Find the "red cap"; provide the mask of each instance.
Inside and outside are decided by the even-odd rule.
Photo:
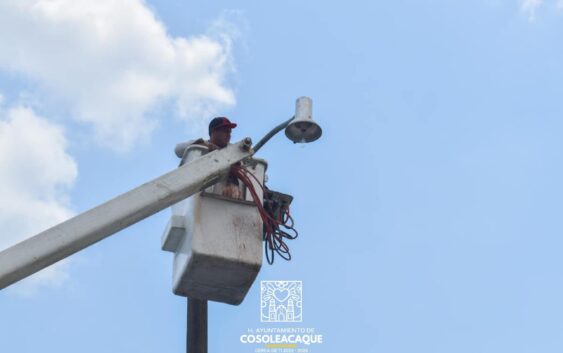
[[[232,123],[228,118],[224,117],[217,117],[213,119],[212,119],[209,125],[209,132],[210,132],[215,129],[225,127],[234,128],[238,125],[236,123]]]

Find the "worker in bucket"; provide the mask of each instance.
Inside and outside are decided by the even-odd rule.
[[[175,149],[175,152],[178,157],[182,159],[180,165],[184,164],[184,155],[188,145],[197,144],[205,146],[209,149],[209,152],[226,147],[230,142],[232,129],[236,127],[237,123],[232,123],[227,117],[215,117],[209,124],[208,130],[209,136],[209,140],[205,140],[201,138],[184,142],[177,145]],[[223,196],[238,199],[242,198],[238,180],[234,175],[229,174],[221,192]]]

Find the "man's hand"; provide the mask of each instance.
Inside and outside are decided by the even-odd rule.
[[[209,152],[219,149],[220,148],[216,145],[210,142],[206,142],[203,144],[207,147],[208,147]]]
[[[195,144],[201,145],[207,147],[209,152],[219,149],[219,147],[215,144],[211,142],[205,140],[201,138],[192,143]]]
[[[226,183],[223,189],[222,194],[223,196],[236,199],[241,199],[241,193],[238,185],[231,183]]]

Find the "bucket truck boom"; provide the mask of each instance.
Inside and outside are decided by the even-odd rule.
[[[209,153],[178,168],[87,211],[0,252],[0,290],[119,231],[180,201],[215,183],[223,176],[228,173],[231,165],[252,156],[254,152],[251,148],[251,139],[247,138],[239,142]]]

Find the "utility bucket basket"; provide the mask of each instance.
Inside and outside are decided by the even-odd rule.
[[[245,190],[243,183],[239,182],[240,200],[222,196],[227,180],[227,176],[214,185],[172,206],[172,216],[162,237],[162,250],[174,252],[173,285],[173,292],[177,295],[204,300],[216,301],[236,305],[240,304],[256,278],[262,263],[262,247],[263,225],[260,215],[249,192]],[[244,163],[248,170],[263,184],[267,163],[260,159],[251,159]],[[198,158],[207,152],[207,148],[199,145],[191,145],[185,150],[185,163]],[[254,185],[259,197],[263,199],[262,187]]]

